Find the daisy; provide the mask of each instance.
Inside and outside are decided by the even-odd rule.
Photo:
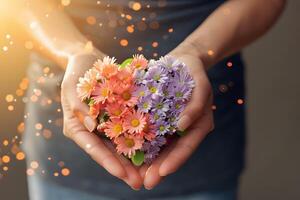
[[[95,88],[96,82],[97,84],[97,78],[96,80],[97,75],[97,71],[93,68],[89,70],[84,74],[84,76],[79,78],[79,82],[77,85],[77,90],[78,96],[82,101],[88,98],[90,98],[91,94]]]
[[[102,105],[99,103],[93,103],[93,104],[89,106],[89,115],[94,119],[96,119],[98,117],[100,110],[103,105]]]
[[[111,58],[107,56],[102,60],[99,59],[95,64],[94,63],[95,68],[99,71],[102,76],[108,79],[113,76],[117,74],[118,70],[118,65],[116,63],[116,59],[113,57]]]
[[[126,106],[123,104],[119,104],[116,102],[112,103],[110,103],[106,105],[106,109],[109,114],[110,117],[117,117],[117,118],[122,116],[127,110]]]
[[[133,59],[130,65],[133,69],[146,69],[148,64],[148,62],[146,58],[142,55],[133,55]]]
[[[93,92],[92,93],[92,98],[95,102],[96,103],[105,103],[106,100],[110,98],[112,92],[108,83],[106,82],[108,81],[103,81],[105,82],[99,83],[97,84]]]
[[[133,86],[128,89],[124,91],[120,94],[118,96],[118,101],[121,105],[122,104],[132,107],[137,104],[138,100],[138,97],[136,96],[134,96],[135,87]]]
[[[129,157],[130,158],[135,155],[136,150],[140,150],[141,149],[144,142],[144,140],[140,137],[138,137],[131,135],[124,134],[124,136],[117,137],[114,141],[117,145],[116,149],[119,154],[124,154],[124,155]]]
[[[155,135],[155,128],[153,124],[151,124],[149,118],[150,120],[150,118],[149,114],[145,114],[146,119],[146,123],[143,130],[142,129],[141,136],[142,136],[149,141],[152,141],[155,137],[156,133]]]
[[[107,121],[105,124],[104,133],[105,131],[106,136],[110,138],[110,139],[118,137],[122,133],[124,129],[122,120],[117,118],[111,118],[111,120]]]
[[[140,133],[144,128],[146,124],[146,118],[142,112],[133,110],[133,112],[130,112],[130,111],[125,114],[124,121],[124,128],[130,133]]]
[[[133,82],[133,71],[129,68],[120,68],[119,66],[117,74],[115,75],[118,80],[124,84],[132,84]]]

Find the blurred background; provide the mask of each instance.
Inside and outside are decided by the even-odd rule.
[[[241,180],[241,186],[239,194],[241,200],[256,200],[265,199],[280,200],[284,199],[295,200],[300,199],[300,155],[300,130],[299,126],[300,118],[299,104],[300,100],[300,66],[298,61],[300,41],[300,15],[299,11],[300,1],[289,1],[282,17],[269,33],[244,50],[244,55],[247,65],[247,87],[248,97],[246,101],[248,108],[248,125],[247,166]],[[26,69],[28,61],[28,54],[33,47],[31,42],[26,40],[26,35],[9,19],[0,15],[0,148],[0,199],[19,200],[27,200],[26,172],[24,153],[18,148],[24,127],[24,115],[23,111],[25,99],[23,95],[27,88]]]

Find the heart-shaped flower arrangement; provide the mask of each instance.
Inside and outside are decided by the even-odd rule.
[[[79,80],[77,87],[78,94],[82,101],[87,103],[90,109],[90,115],[98,121],[97,133],[108,138],[115,144],[117,152],[132,160],[133,163],[138,166],[144,163],[151,163],[158,155],[163,146],[167,143],[167,139],[175,133],[180,135],[182,133],[176,129],[176,125],[180,114],[191,96],[194,83],[186,65],[173,57],[169,56],[162,57],[158,60],[152,60],[148,61],[143,55],[135,55],[131,58],[127,58],[122,64],[117,64],[115,58],[106,57],[102,60],[98,60]]]

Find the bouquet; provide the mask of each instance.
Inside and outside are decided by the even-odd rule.
[[[158,60],[148,60],[142,55],[135,55],[131,58],[127,58],[122,64],[116,64],[116,58],[106,57],[102,60],[95,62],[94,66],[85,73],[83,77],[80,77],[77,86],[77,90],[79,98],[88,105],[90,110],[89,114],[98,121],[97,134],[104,136],[112,141],[118,153],[123,155],[130,159],[134,164],[138,166],[144,163],[151,163],[158,156],[160,151],[165,145],[171,137],[183,134],[178,130],[176,125],[180,115],[191,96],[194,85],[194,81],[190,75],[186,65],[173,57],[169,56],[162,57]]]

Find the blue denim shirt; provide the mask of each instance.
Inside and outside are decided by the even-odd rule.
[[[40,177],[58,184],[97,194],[125,199],[140,199],[144,197],[157,197],[181,195],[216,189],[225,189],[236,184],[243,167],[244,159],[245,127],[244,104],[237,104],[238,99],[244,99],[244,69],[240,54],[236,54],[223,60],[211,68],[208,73],[213,89],[214,97],[214,109],[215,130],[207,136],[186,164],[175,173],[169,176],[157,187],[150,191],[142,190],[138,192],[134,191],[115,177],[113,177],[88,157],[80,148],[63,136],[62,131],[62,112],[59,112],[60,106],[59,98],[61,81],[64,73],[58,66],[39,56],[33,56],[31,65],[29,69],[29,75],[31,83],[28,95],[31,96],[32,89],[40,89],[43,95],[38,102],[27,102],[27,112],[31,114],[26,121],[26,132],[24,138],[24,145],[28,161],[37,160],[44,171]],[[145,0],[141,1],[142,8],[137,12],[128,7],[129,1],[115,1],[73,0],[65,10],[82,33],[86,35],[98,49],[111,56],[115,56],[120,63],[124,58],[137,53],[142,53],[148,58],[158,57],[167,54],[181,42],[205,20],[214,10],[224,2],[220,0],[181,0],[155,1]],[[67,177],[54,177],[52,173],[57,172],[62,168],[56,164],[64,161],[66,167],[70,168],[72,174]],[[43,123],[42,136],[36,137],[35,123]],[[44,130],[51,131],[53,137],[46,139],[43,135]],[[42,98],[52,99],[52,104],[42,104]],[[50,75],[45,76],[43,69],[46,66],[50,67]],[[129,33],[125,28],[134,24],[134,33]],[[120,45],[120,39],[127,39],[128,45],[124,47]],[[152,42],[158,42],[157,48],[152,46]],[[43,76],[43,82],[36,81]]]

